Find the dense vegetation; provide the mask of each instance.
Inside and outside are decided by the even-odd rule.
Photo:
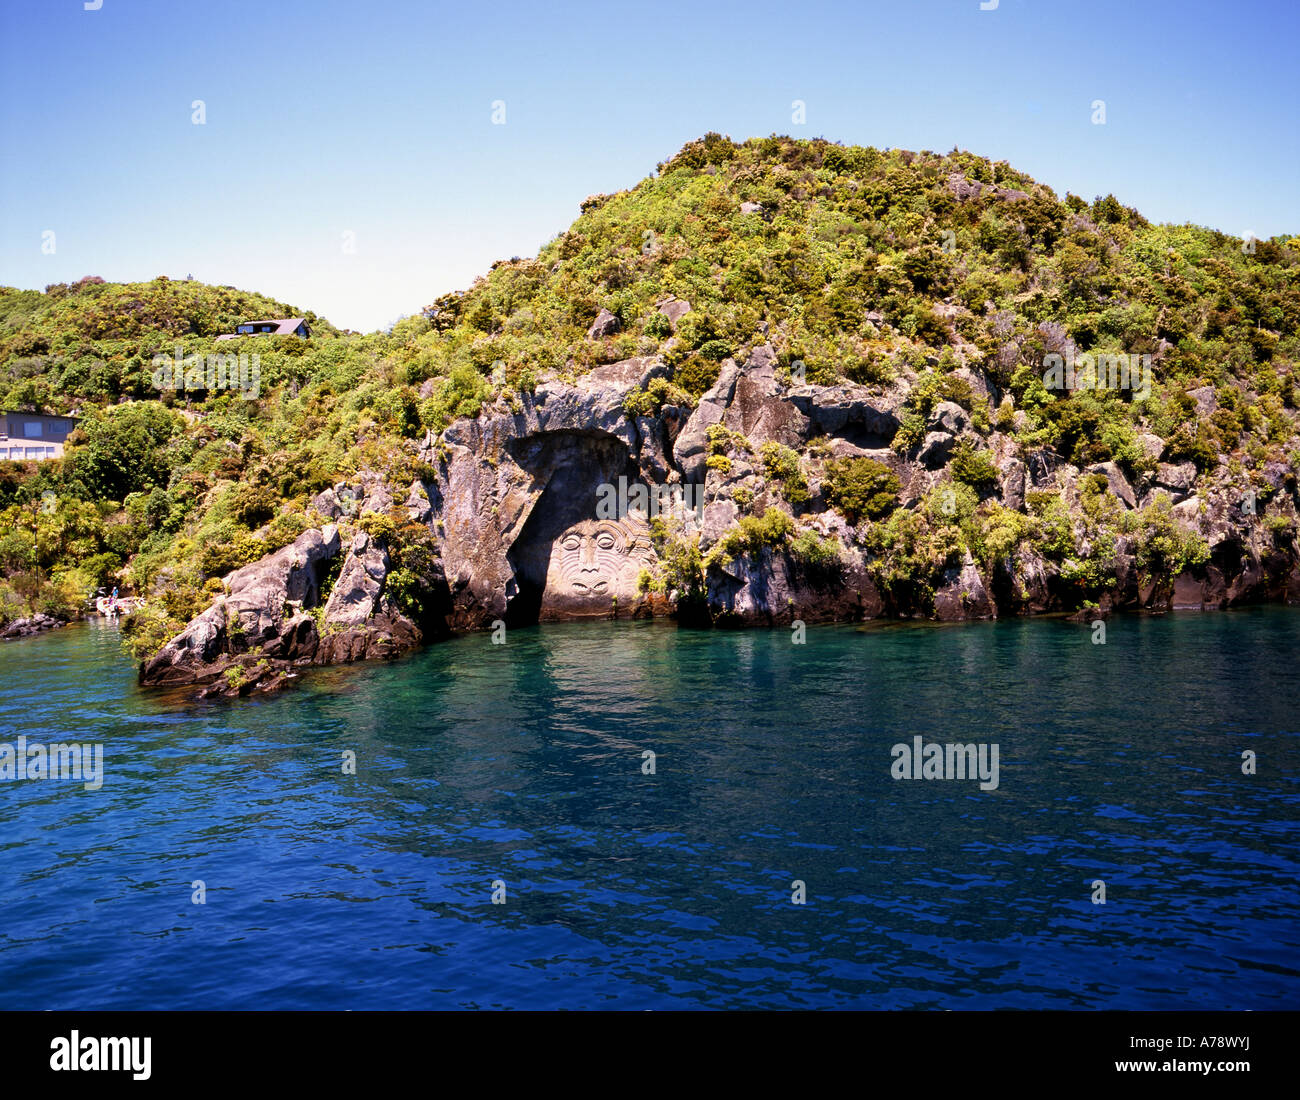
[[[227,571],[287,542],[312,523],[310,495],[362,469],[380,471],[397,487],[422,474],[416,440],[497,400],[511,404],[548,374],[574,378],[598,363],[662,353],[673,375],[628,398],[627,415],[654,415],[665,403],[688,404],[714,383],[723,361],[770,340],[784,378],[797,371],[811,384],[910,385],[895,451],[915,449],[940,401],[961,404],[984,443],[1000,432],[1024,455],[1049,451],[1080,467],[1109,460],[1134,477],[1162,462],[1192,461],[1203,474],[1225,458],[1246,478],[1272,460],[1296,466],[1297,355],[1300,351],[1300,238],[1250,242],[1196,226],[1154,226],[1110,195],[1085,202],[973,154],[889,151],[772,137],[739,144],[713,133],[687,146],[631,191],[587,198],[575,223],[531,258],[502,261],[469,289],[443,296],[387,333],[344,334],[311,313],[249,293],[184,280],[118,285],[91,278],[39,292],[0,288],[0,408],[76,413],[82,418],[62,463],[0,463],[0,621],[36,609],[67,615],[95,585],[117,583],[154,596],[138,645],[145,651],[201,608]],[[1158,506],[1126,513],[1094,485],[1073,511],[1059,494],[1011,510],[994,499],[998,473],[983,446],[961,445],[951,459],[947,484],[900,508],[898,479],[879,461],[848,460],[825,467],[825,500],[852,522],[886,589],[925,585],[965,550],[988,562],[1028,542],[1073,573],[1082,598],[1107,583],[1106,544],[1125,532],[1139,540],[1147,568],[1186,567],[1200,555]],[[1152,355],[1156,380],[1148,398],[1103,390],[1051,393],[1041,383],[1043,355],[1065,349]],[[261,356],[259,392],[155,389],[151,359],[181,346],[186,356],[254,350]],[[728,536],[712,560],[798,541],[804,558],[833,566],[835,552],[765,506]],[[794,517],[813,506],[810,457],[771,443],[750,455]],[[313,338],[268,337],[237,346],[212,339],[242,320],[303,315]],[[679,592],[696,592],[703,557],[659,539]],[[708,468],[724,474],[746,441],[711,435]],[[1003,397],[997,408],[975,395],[963,368],[979,371]],[[586,331],[602,307],[619,318],[615,335],[589,340]],[[671,295],[692,303],[675,327],[658,307]],[[1191,391],[1210,386],[1214,413],[1202,417]],[[1157,455],[1140,444],[1143,433],[1160,437]],[[1278,538],[1291,538],[1286,519],[1276,519]]]

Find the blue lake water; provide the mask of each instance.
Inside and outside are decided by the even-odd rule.
[[[666,623],[592,623],[513,630],[501,647],[482,634],[437,645],[400,662],[315,672],[279,696],[211,705],[140,691],[112,627],[87,624],[0,646],[0,740],[103,742],[105,781],[97,792],[69,780],[0,782],[0,1008],[682,1008],[713,1007],[1263,1009],[1300,1008],[1300,611],[1268,607],[1231,613],[1111,620],[1104,646],[1085,627],[1056,621],[810,628],[802,646],[787,631],[691,632]],[[893,780],[891,745],[912,740],[997,744],[1000,782]],[[1257,775],[1242,774],[1242,751],[1257,753]],[[1093,904],[1093,880],[1106,882],[1106,904]],[[356,775],[343,774],[343,752],[356,752]],[[794,880],[805,883],[806,904],[791,903]],[[192,903],[193,881],[206,884],[206,904]],[[655,752],[655,775],[643,774],[643,751]]]

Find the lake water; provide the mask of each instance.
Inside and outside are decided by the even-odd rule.
[[[1102,646],[1087,627],[1055,621],[810,628],[802,646],[786,631],[690,632],[664,622],[557,625],[453,640],[392,664],[321,670],[277,697],[205,705],[140,691],[112,627],[87,624],[0,646],[0,742],[102,742],[106,778],[98,791],[71,780],[0,782],[0,1008],[684,1008],[711,1007],[1273,1009],[1300,1006],[1300,610],[1268,608],[1218,614],[1112,619]],[[999,746],[999,786],[981,791],[978,780],[894,780],[892,746],[915,738]],[[1242,751],[1257,753],[1257,775],[1242,774]],[[343,774],[344,752],[356,753],[356,775]],[[1093,903],[1095,879],[1105,882],[1106,904]]]

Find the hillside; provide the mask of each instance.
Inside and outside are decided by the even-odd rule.
[[[379,570],[367,616],[345,623],[358,644],[325,646],[331,661],[378,653],[363,636],[405,621],[403,640],[496,621],[594,613],[595,602],[551,606],[546,553],[567,528],[593,519],[596,490],[612,478],[700,488],[700,517],[654,523],[635,547],[637,585],[601,613],[673,613],[691,621],[770,622],[897,615],[954,618],[1100,607],[1215,606],[1300,595],[1296,574],[1297,356],[1300,351],[1300,237],[1248,242],[1200,227],[1153,225],[1110,195],[1086,202],[971,154],[886,151],[775,137],[737,144],[711,134],[686,147],[630,191],[587,198],[575,223],[531,258],[502,261],[467,291],[443,296],[386,334],[343,334],[309,312],[240,292],[186,281],[0,291],[0,409],[71,410],[84,418],[61,464],[3,464],[0,474],[0,617],[72,612],[90,586],[118,582],[150,598],[131,635],[142,657],[231,595],[230,573],[330,525],[366,548],[323,553],[314,592],[289,618],[257,625],[274,638],[299,610],[325,638],[328,594],[355,554]],[[182,344],[185,356],[257,351],[259,392],[156,389],[153,358]],[[1123,357],[1150,385],[1049,390],[1046,369]],[[261,338],[234,346],[211,339],[243,319],[306,315],[313,339]],[[225,666],[246,650],[223,640]]]

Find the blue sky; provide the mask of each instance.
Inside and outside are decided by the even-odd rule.
[[[998,0],[996,10],[980,11],[980,0],[706,3],[442,3],[430,0],[102,0],[100,10],[84,11],[85,0],[0,0],[0,284],[36,288],[94,273],[114,281],[185,276],[260,291],[355,329],[378,328],[471,281],[496,259],[528,254],[569,225],[585,195],[631,187],[687,141],[713,129],[738,139],[780,133],[886,147],[969,151],[1007,161],[1064,194],[1114,194],[1156,221],[1195,222],[1236,234],[1300,233],[1300,102],[1296,79],[1300,0]],[[493,101],[505,101],[505,125],[492,124]],[[794,100],[806,103],[806,123],[792,122]],[[1097,99],[1105,100],[1106,124],[1092,123]],[[203,100],[206,122],[193,124],[193,101]],[[53,254],[41,250],[46,230],[55,232]]]

